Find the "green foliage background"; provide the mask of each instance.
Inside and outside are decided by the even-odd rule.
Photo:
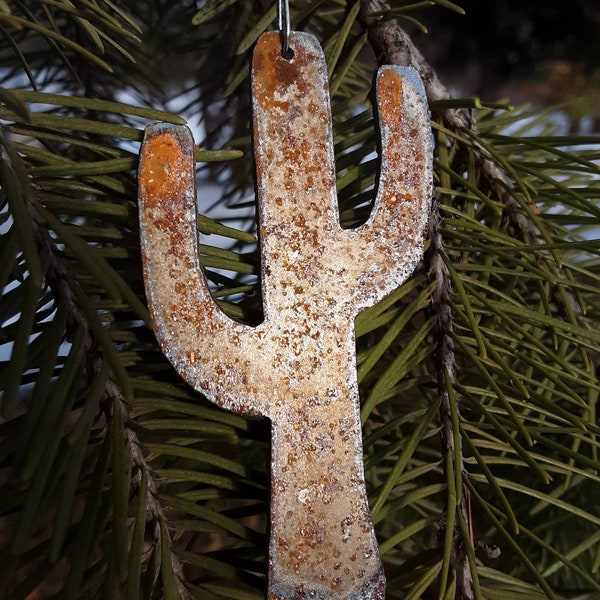
[[[269,424],[221,411],[181,382],[156,345],[145,304],[139,247],[135,168],[144,125],[155,120],[185,123],[169,110],[174,99],[193,123],[204,122],[207,139],[197,140],[200,186],[217,182],[230,215],[219,222],[199,214],[205,267],[223,311],[252,322],[261,314],[254,226],[239,229],[238,210],[250,201],[253,188],[249,122],[248,61],[255,39],[274,22],[275,2],[208,0],[199,11],[196,2],[156,0],[0,0],[1,159],[0,233],[0,388],[0,595],[7,599],[146,598],[259,599],[265,594]],[[598,454],[599,243],[600,152],[597,137],[559,137],[552,130],[552,113],[432,96],[432,125],[435,141],[435,201],[425,259],[407,283],[356,320],[367,486],[388,581],[388,599],[591,599],[600,598],[600,482]],[[370,29],[382,17],[410,30],[417,27],[415,8],[460,12],[450,1],[382,3],[376,15],[364,12],[373,3],[338,0],[299,0],[292,3],[293,28],[314,33],[326,50],[332,91],[340,208],[343,222],[348,226],[364,220],[376,175],[376,141],[370,99],[375,56],[369,47]],[[211,243],[216,236],[230,240],[225,250]]]

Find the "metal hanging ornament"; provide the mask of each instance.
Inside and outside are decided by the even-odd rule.
[[[408,278],[422,255],[431,198],[432,146],[426,98],[418,75],[412,69],[387,66],[380,69],[376,81],[377,108],[381,146],[381,167],[374,206],[367,222],[356,229],[342,229],[339,220],[327,68],[322,50],[314,36],[290,30],[288,2],[279,2],[278,32],[264,33],[257,42],[252,65],[253,118],[264,321],[255,327],[230,320],[212,299],[201,265],[197,234],[194,144],[189,128],[157,123],[146,129],[139,165],[139,195],[141,240],[147,296],[161,349],[184,379],[217,405],[242,414],[268,417],[272,424],[271,491],[268,599],[273,600],[312,599],[373,600],[385,597],[385,579],[366,497],[355,352],[354,321],[359,312],[375,304]]]

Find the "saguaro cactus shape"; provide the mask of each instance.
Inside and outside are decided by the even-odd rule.
[[[212,298],[200,265],[196,223],[193,141],[188,128],[157,124],[147,128],[139,168],[140,223],[147,294],[161,348],[186,381],[218,405],[244,414],[268,416],[272,423],[272,486],[268,592],[270,600],[299,599],[383,599],[386,585],[365,492],[355,359],[354,318],[361,310],[377,302],[407,278],[422,255],[431,191],[431,143],[426,102],[420,81],[413,70],[383,67],[376,78],[381,146],[381,167],[375,203],[369,220],[359,228],[344,230],[339,224],[327,73],[323,54],[314,36],[291,32],[292,58],[283,57],[278,33],[265,33],[259,40],[253,57],[254,147],[256,163],[264,321],[255,327],[232,321],[222,313]]]

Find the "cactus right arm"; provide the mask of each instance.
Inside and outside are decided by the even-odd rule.
[[[381,163],[376,197],[370,218],[363,226],[344,231],[344,238],[339,243],[338,253],[356,257],[361,261],[362,271],[358,270],[357,281],[361,282],[360,286],[351,281],[350,287],[358,292],[357,301],[363,308],[373,304],[406,280],[413,271],[423,253],[432,196],[432,137],[426,97],[422,84],[416,72],[409,68],[386,66],[380,69],[377,78],[377,108],[381,147]],[[365,294],[364,290],[371,290],[371,296]]]

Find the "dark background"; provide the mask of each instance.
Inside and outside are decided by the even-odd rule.
[[[419,32],[415,28],[407,27],[415,42],[455,96],[477,95],[486,100],[508,99],[512,104],[526,102],[541,106],[568,103],[567,111],[575,121],[586,115],[600,118],[600,0],[457,0],[457,4],[464,8],[466,14],[462,15],[435,7],[421,12],[420,19],[429,29],[427,34]]]

